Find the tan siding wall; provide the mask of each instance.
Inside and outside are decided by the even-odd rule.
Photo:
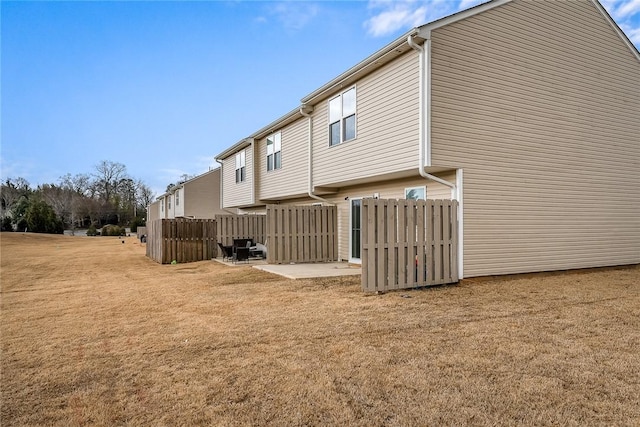
[[[418,55],[412,50],[356,83],[357,96],[356,139],[349,141],[337,146],[329,147],[328,128],[328,100],[320,103],[313,114],[314,122],[314,184],[318,186],[329,185],[333,183],[417,167],[418,143],[418,85]]]
[[[152,221],[161,218],[160,215],[160,201],[155,201],[150,204],[147,209],[148,209],[148,221]]]
[[[432,165],[464,168],[464,274],[468,276],[525,272],[636,263],[640,259],[640,64],[590,2],[563,1],[549,2],[516,1],[432,32]]]
[[[379,198],[384,199],[403,199],[405,196],[405,188],[419,186],[427,186],[427,199],[451,199],[451,192],[449,188],[441,184],[431,181],[427,181],[421,178],[410,178],[412,179],[395,180],[345,188],[336,194],[325,198],[338,206],[338,214],[339,256],[341,260],[349,260],[350,218],[350,199],[354,198],[373,197],[374,193],[379,193]],[[451,182],[455,182],[455,172],[443,174],[438,174],[438,176]]]
[[[199,219],[207,219],[214,218],[216,214],[228,213],[220,209],[220,170],[216,169],[187,182],[184,187],[184,201],[185,216],[192,217]]]
[[[260,140],[257,145],[257,159],[259,171],[258,186],[259,198],[270,199],[276,199],[306,192],[308,184],[308,118],[303,118],[281,129],[282,139],[282,168],[267,172],[266,155],[267,155],[266,138]]]
[[[251,145],[244,149],[246,152],[246,180],[242,183],[235,183],[235,154],[234,154],[223,160],[223,207],[234,207],[252,204],[252,196],[253,187],[252,183],[253,177],[253,155]]]

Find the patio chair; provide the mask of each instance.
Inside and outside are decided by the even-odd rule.
[[[223,260],[224,261],[225,259],[228,260],[233,258],[233,247],[231,246],[225,246],[218,242],[218,245],[220,249],[222,254]]]
[[[267,249],[265,245],[260,243],[256,243],[255,246],[252,246],[248,249],[250,249],[250,256],[254,257],[258,257],[264,259],[266,259],[266,253]]]
[[[236,247],[234,252],[233,255],[232,261],[234,262],[245,261],[249,262],[249,259],[250,251],[248,247]]]

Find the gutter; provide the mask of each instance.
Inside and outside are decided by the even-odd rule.
[[[338,88],[349,85],[354,81],[386,63],[392,60],[395,56],[404,52],[404,44],[407,37],[415,36],[420,37],[419,28],[413,28],[402,36],[388,44],[359,63],[339,75],[301,100],[302,105],[314,105],[327,97]]]
[[[334,205],[334,204],[323,198],[314,194],[313,177],[313,141],[312,134],[313,128],[312,117],[311,113],[313,110],[313,108],[306,105],[302,104],[299,109],[300,114],[308,119],[308,189],[307,193],[309,197],[317,200],[328,205]]]
[[[250,137],[250,149],[251,155],[252,167],[251,174],[252,172],[251,183],[251,206],[255,205],[256,201],[256,187],[255,189],[256,181],[256,176],[257,178],[256,170],[258,162],[256,161],[255,144],[255,139]],[[244,161],[246,162],[246,157]],[[245,167],[246,169],[246,163]]]
[[[425,41],[424,47],[419,45],[414,42],[413,38],[410,34],[407,38],[408,45],[419,53],[419,162],[418,169],[420,176],[428,180],[434,181],[451,188],[452,198],[456,199],[457,195],[456,184],[450,182],[431,174],[427,173],[424,168],[431,165],[431,40],[429,36]]]
[[[407,36],[407,42],[410,47],[419,52],[419,140],[419,162],[418,171],[423,178],[434,181],[449,187],[451,190],[451,198],[458,201],[458,219],[459,223],[458,238],[458,275],[459,279],[464,279],[464,228],[462,182],[463,178],[463,169],[456,169],[456,184],[447,181],[424,171],[425,166],[431,166],[431,37],[430,30],[426,32],[424,47],[417,45],[414,41],[411,36]]]

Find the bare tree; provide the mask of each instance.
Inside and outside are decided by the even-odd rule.
[[[72,207],[73,209],[73,191],[64,187],[53,184],[43,184],[38,189],[44,201],[52,208],[55,213],[63,222],[65,226],[70,226],[74,228]]]
[[[142,211],[146,214],[148,206],[152,203],[155,198],[155,195],[151,188],[149,187],[140,180],[136,184],[137,202]]]
[[[122,180],[128,178],[125,165],[120,163],[103,160],[94,167],[96,171],[93,175],[95,179],[94,184],[97,194],[104,202],[111,203],[118,190],[118,187]]]
[[[81,195],[89,196],[89,190],[91,186],[91,177],[86,174],[77,174],[73,176],[71,174],[67,174],[59,178],[59,182],[62,187],[69,189]]]

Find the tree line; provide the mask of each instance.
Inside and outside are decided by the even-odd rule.
[[[7,178],[0,186],[0,214],[2,231],[16,230],[49,233],[61,233],[66,229],[87,228],[91,226],[101,227],[107,224],[126,226],[144,225],[147,207],[153,200],[155,196],[149,187],[140,180],[136,180],[129,175],[124,164],[103,160],[96,165],[93,172],[88,174],[65,175],[59,178],[58,183],[42,184],[33,189],[25,178]]]

